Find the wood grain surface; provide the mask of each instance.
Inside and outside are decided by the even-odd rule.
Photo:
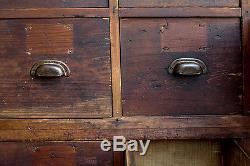
[[[121,96],[121,79],[120,52],[120,24],[119,15],[118,4],[118,0],[110,0],[110,25],[111,49],[111,53],[112,73],[112,83],[113,103],[113,117],[121,117],[122,115]]]
[[[242,42],[243,53],[244,71],[244,113],[249,115],[250,113],[250,83],[249,85],[250,79],[250,64],[249,66],[250,60],[250,44],[249,46],[250,38],[250,1],[248,0],[242,0],[242,36],[243,44]]]
[[[231,17],[241,17],[241,8],[235,8],[237,7],[231,8],[226,7],[220,8],[215,8],[193,7],[173,7],[169,8],[119,8],[119,16],[128,18],[129,17],[136,17],[134,18],[141,17],[145,17],[149,18],[154,17],[204,17]]]
[[[0,61],[4,62],[0,67],[0,118],[73,118],[106,117],[112,116],[112,102],[111,79],[110,54],[109,19],[95,18],[83,18],[81,19],[54,19],[4,20],[0,21]],[[30,71],[32,65],[41,60],[59,60],[66,63],[71,71],[71,77],[55,79],[43,79],[31,78]]]
[[[15,8],[54,8],[58,7],[63,8],[85,7],[108,7],[108,0],[41,0],[10,0],[12,1],[6,0],[0,0],[0,8],[4,9]]]
[[[149,139],[153,140],[172,139],[200,139],[245,138],[250,137],[250,119],[246,116],[219,116],[173,117],[124,117],[119,119],[115,118],[105,119],[35,119],[0,119],[0,141],[15,141],[32,140],[43,141],[47,140],[54,141],[54,140],[67,141],[96,140],[109,139],[113,139],[113,136],[124,136],[128,139]]]
[[[122,94],[123,114],[126,116],[145,115],[152,116],[181,115],[187,114],[191,115],[228,114],[237,114],[242,112],[242,63],[241,50],[240,27],[240,20],[236,18],[209,18],[158,18],[160,19],[146,18],[142,19],[138,18],[132,19],[121,19],[121,47],[122,81]],[[174,60],[179,58],[197,58],[203,61],[207,65],[208,71],[205,75],[190,77],[183,77],[170,74],[167,72],[169,66]]]
[[[239,0],[174,0],[176,1],[170,0],[120,0],[120,7],[190,7],[188,6],[197,7],[238,7],[239,5]]]
[[[106,152],[102,151],[100,147],[100,142],[0,142],[0,158],[1,166],[44,166],[48,165],[63,166],[114,166],[113,151]]]
[[[34,9],[0,9],[0,18],[4,19],[8,19],[27,18],[81,18],[85,17],[86,18],[93,17],[98,18],[105,17],[109,17],[109,9],[107,8],[63,8],[65,9],[59,8],[38,8]]]

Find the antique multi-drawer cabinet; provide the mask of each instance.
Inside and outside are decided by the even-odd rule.
[[[112,140],[113,136],[123,136],[127,139],[160,140],[195,140],[199,139],[208,140],[217,140],[236,145],[244,155],[240,158],[232,153],[224,153],[220,166],[250,166],[250,140],[250,75],[250,0],[93,0],[0,0],[0,142],[0,165],[74,165],[123,166],[127,157],[126,165],[146,165],[137,163],[135,156],[124,152],[102,151],[99,143],[104,139]]]

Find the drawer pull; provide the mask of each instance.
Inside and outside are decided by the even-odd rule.
[[[172,74],[188,76],[192,76],[204,74],[207,72],[207,68],[205,64],[201,60],[193,58],[181,58],[173,61],[170,65],[168,69],[169,73]]]
[[[39,77],[52,78],[63,77],[68,77],[70,75],[70,71],[67,65],[64,63],[60,61],[52,60],[43,60],[33,65],[32,69],[31,67],[30,75],[33,77]]]

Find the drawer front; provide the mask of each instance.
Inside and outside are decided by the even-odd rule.
[[[0,62],[3,62],[0,66],[0,117],[31,118],[53,118],[57,117],[76,118],[111,117],[112,113],[111,71],[110,66],[110,49],[109,26],[109,20],[105,18],[84,18],[80,19],[54,19],[4,20],[0,21]],[[70,71],[69,77],[49,78],[31,76],[30,72],[32,68],[36,71],[37,75],[45,76],[43,71],[48,71],[55,74],[62,65],[55,69],[51,69],[52,64],[42,64],[37,68],[33,66],[45,60],[59,61],[66,64]]]
[[[37,165],[44,166],[49,165],[72,166],[113,166],[113,156],[114,156],[112,151],[106,152],[102,151],[100,147],[100,142],[55,142],[33,143],[20,143],[2,142],[0,145],[0,158],[1,166],[39,166]]]
[[[87,7],[108,7],[108,0],[41,0],[14,0],[8,1],[10,0],[0,0],[0,8],[2,9],[21,8],[68,8]]]
[[[191,114],[196,115],[205,114],[238,114],[241,110],[242,88],[242,64],[241,51],[240,28],[240,20],[236,18],[187,18],[189,19],[181,18],[158,18],[154,19],[123,19],[121,22],[121,37],[122,75],[123,109],[124,115],[130,116],[137,115],[182,115]],[[201,60],[207,66],[207,72],[198,76],[183,76],[174,74],[170,74],[169,69],[170,64],[180,58],[193,58]],[[175,68],[175,73],[187,70],[188,66],[195,64],[193,62],[186,65],[180,65]],[[199,64],[198,71],[202,71],[202,64]],[[190,68],[195,73],[196,66]]]
[[[239,5],[239,0],[191,0],[193,1],[187,0],[175,0],[177,1],[169,0],[120,0],[120,6],[123,7],[238,7]]]

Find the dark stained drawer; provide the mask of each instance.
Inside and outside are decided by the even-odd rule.
[[[180,115],[191,114],[195,115],[206,114],[238,114],[241,110],[242,88],[242,62],[241,51],[240,28],[240,20],[237,18],[171,18],[135,19],[121,19],[121,32],[122,84],[123,112],[125,116],[142,115]],[[180,58],[195,58],[204,62],[207,68],[207,72],[198,76],[183,76],[169,73],[169,67],[172,62]],[[188,62],[184,60],[185,64],[181,63],[175,67],[175,73],[182,72],[195,72],[200,71],[202,65],[192,62]]]
[[[114,156],[112,151],[106,152],[102,151],[100,147],[100,142],[55,142],[33,143],[20,143],[2,142],[0,145],[0,158],[1,166],[44,166],[48,165],[63,166],[113,166],[113,156]]]
[[[120,6],[123,7],[238,7],[239,5],[239,0],[120,0]]]
[[[84,118],[107,117],[112,116],[112,99],[111,84],[110,49],[109,24],[109,19],[103,18],[84,18],[80,19],[52,19],[4,20],[0,21],[0,85],[0,117],[29,118],[56,118],[60,117],[67,118]],[[61,61],[66,64],[71,72],[69,77],[48,78],[31,76],[30,72],[33,65],[45,60]],[[60,69],[64,65],[45,63],[34,69],[39,76],[49,76],[49,74],[56,74],[60,75],[60,72],[64,73],[65,68]]]
[[[26,8],[64,8],[91,7],[108,7],[108,0],[10,0],[0,0],[0,7],[1,9]]]

